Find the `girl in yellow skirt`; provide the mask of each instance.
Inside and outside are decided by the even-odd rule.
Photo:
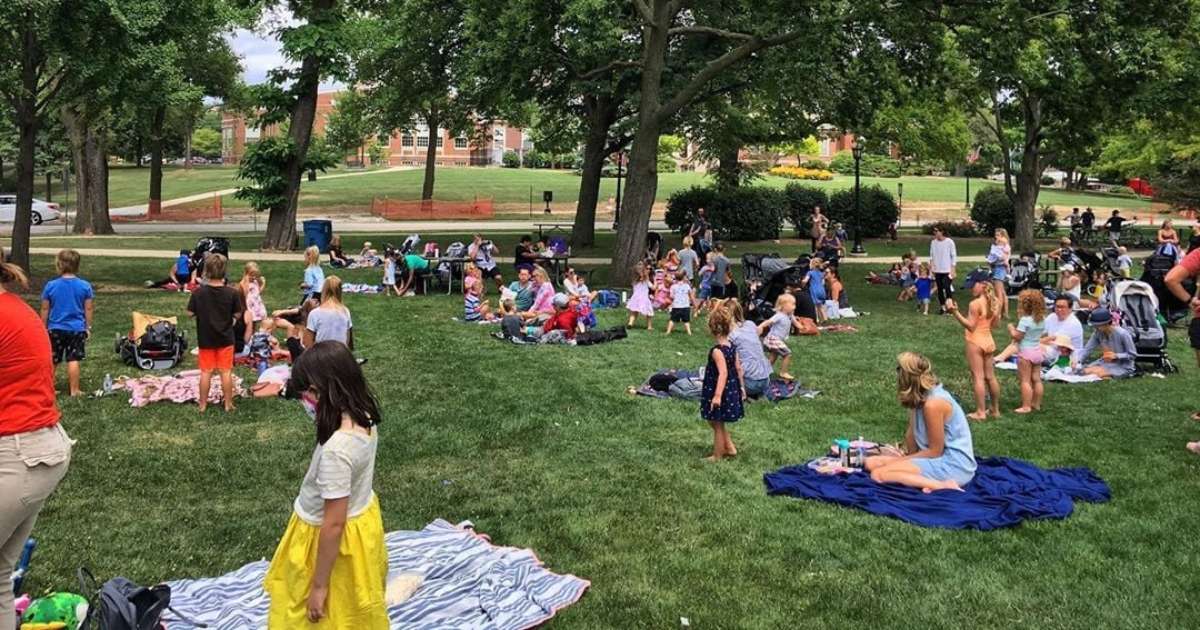
[[[381,420],[377,401],[368,389],[361,368],[343,342],[325,340],[306,350],[293,367],[289,389],[297,393],[316,426],[317,445],[294,505],[294,511],[266,575],[264,586],[270,600],[268,626],[273,629],[389,629],[385,603],[387,560],[380,507],[372,488],[377,442],[377,427]]]

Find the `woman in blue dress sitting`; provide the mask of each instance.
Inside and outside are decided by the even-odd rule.
[[[936,490],[959,490],[973,479],[976,467],[970,430],[966,416],[957,401],[944,389],[933,372],[929,360],[922,355],[907,352],[899,355],[897,368],[898,396],[901,405],[909,410],[909,419],[902,452],[868,458],[865,466],[877,483],[893,483],[922,489],[926,494]]]

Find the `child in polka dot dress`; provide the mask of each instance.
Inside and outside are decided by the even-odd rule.
[[[703,382],[700,413],[701,417],[708,421],[713,431],[713,453],[706,461],[718,461],[723,458],[737,456],[737,451],[729,435],[727,424],[740,420],[743,416],[743,402],[746,396],[741,362],[729,341],[729,336],[732,330],[732,318],[727,306],[723,304],[715,307],[708,320],[709,330],[716,342],[709,354]]]

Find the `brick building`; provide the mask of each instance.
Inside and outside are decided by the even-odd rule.
[[[511,150],[521,155],[534,148],[524,128],[506,126],[501,120],[494,123],[479,126],[471,136],[455,135],[441,128],[434,141],[438,148],[436,160],[438,165],[453,166],[483,166],[500,164],[504,153]],[[270,125],[260,128],[248,124],[244,117],[233,112],[224,112],[222,119],[222,156],[225,164],[238,164],[248,145],[278,133],[278,126]],[[417,123],[410,132],[393,134],[388,143],[388,166],[410,165],[419,166],[425,164],[429,142],[428,127]],[[335,111],[339,92],[319,93],[313,132],[314,136],[322,136],[331,114]],[[370,159],[364,155],[365,162],[370,165]],[[348,156],[348,159],[358,160],[357,156]]]

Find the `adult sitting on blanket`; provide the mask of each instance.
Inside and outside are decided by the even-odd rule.
[[[400,286],[398,290],[400,295],[406,295],[414,294],[418,285],[417,281],[429,273],[430,269],[430,262],[422,256],[415,254],[406,254],[400,259],[399,274],[402,278]]]
[[[552,301],[554,312],[545,322],[542,329],[542,334],[539,339],[539,343],[562,343],[575,339],[577,332],[581,332],[577,314],[571,303],[572,299],[565,294],[560,293],[553,296]]]
[[[901,405],[909,410],[909,419],[902,452],[867,458],[866,468],[877,483],[893,483],[922,489],[926,494],[936,490],[959,490],[973,479],[976,468],[970,429],[966,416],[957,401],[944,389],[933,372],[929,360],[922,355],[908,352],[898,355],[897,362],[898,397]]]
[[[555,289],[546,271],[541,267],[534,267],[533,276],[534,298],[530,309],[521,313],[524,320],[542,324],[555,313],[553,301],[555,294]]]
[[[1084,345],[1082,325],[1074,313],[1072,306],[1073,302],[1070,296],[1061,294],[1055,299],[1053,311],[1044,321],[1045,333],[1042,339],[1044,343],[1057,345],[1055,338],[1061,335],[1069,337],[1074,353],[1072,357],[1074,363],[1082,362]],[[1017,354],[1018,348],[1017,343],[1010,343],[995,359],[996,364],[1007,361]]]
[[[1101,358],[1087,365],[1082,373],[1098,376],[1104,379],[1115,379],[1127,377],[1133,374],[1135,369],[1136,346],[1131,334],[1125,329],[1113,324],[1113,315],[1105,308],[1098,308],[1089,315],[1089,323],[1095,330],[1081,354],[1084,361],[1097,350],[1101,350]]]
[[[345,268],[350,266],[352,262],[344,253],[342,248],[340,235],[334,235],[330,243],[328,253],[330,265],[335,268]]]
[[[756,398],[764,394],[769,384],[772,371],[772,367],[764,351],[762,342],[758,335],[757,326],[751,321],[747,321],[742,307],[737,299],[730,299],[719,303],[715,308],[727,309],[733,321],[733,330],[728,338],[743,366],[743,382],[747,395]]]
[[[513,298],[513,302],[518,312],[526,312],[531,310],[533,305],[536,288],[531,279],[532,273],[532,269],[521,269],[518,273],[518,279],[509,285],[508,290],[514,294]]]

